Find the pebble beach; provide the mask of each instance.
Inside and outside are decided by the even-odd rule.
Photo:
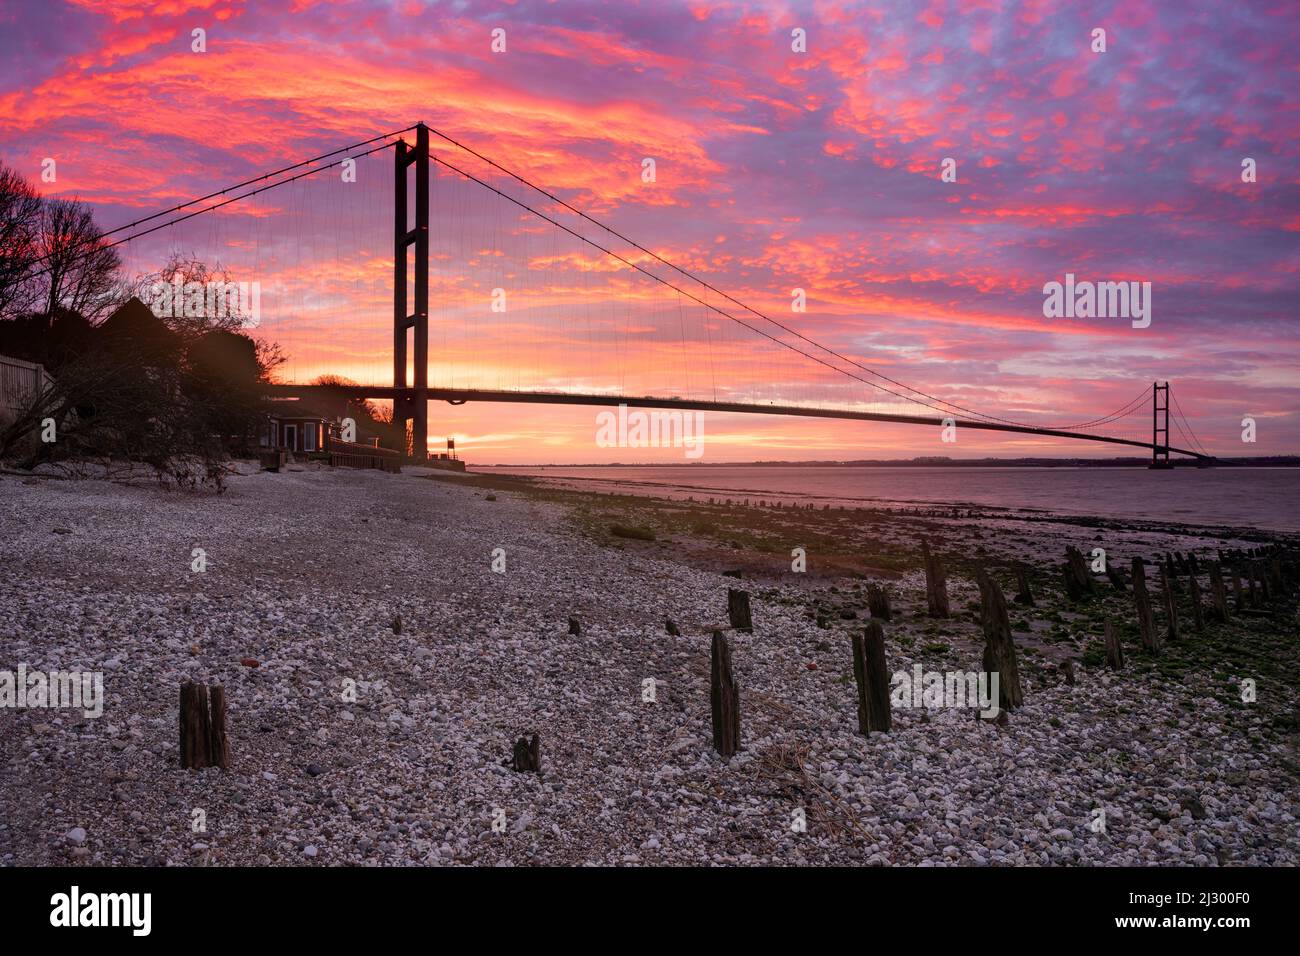
[[[1067,605],[1057,578],[1065,544],[1103,545],[1125,568],[1133,555],[1255,545],[1232,530],[1110,526],[974,515],[948,517],[760,508],[547,490],[509,479],[304,468],[273,473],[232,473],[222,494],[54,476],[0,475],[0,669],[102,671],[103,716],[52,708],[0,707],[0,864],[197,866],[462,865],[1296,865],[1298,855],[1296,774],[1297,636],[1295,601],[1174,642],[1158,660],[1147,659],[1131,639],[1127,596],[1109,595],[1084,608]],[[890,671],[978,669],[982,642],[971,563],[986,562],[1011,596],[1010,560],[1033,567],[1038,606],[1011,610],[1026,703],[1000,721],[978,720],[969,708],[894,707],[889,733],[859,734],[849,634],[867,620],[866,583],[885,582],[894,598],[885,651]],[[186,680],[224,687],[232,767],[182,770],[177,759],[178,688]],[[715,629],[727,633],[741,696],[741,751],[725,761],[711,747],[709,645]],[[952,619],[929,620],[917,548],[923,535],[948,559]],[[1120,623],[1129,664],[1115,672],[1096,657],[1102,616]],[[728,629],[727,588],[751,592],[753,633]],[[514,742],[534,733],[540,739],[541,773],[511,770]],[[806,548],[808,572],[791,571],[793,547]],[[651,529],[643,538],[609,533],[612,524]],[[1242,680],[1254,681],[1256,699],[1242,701]]]

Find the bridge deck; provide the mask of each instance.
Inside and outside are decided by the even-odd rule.
[[[547,404],[674,409],[886,422],[943,427],[945,418],[770,404],[765,405],[668,398],[525,391],[428,388],[424,397],[430,401],[446,401],[453,404],[472,402]],[[286,398],[328,395],[357,399],[419,399],[415,389],[383,386],[354,386],[270,385],[266,389],[271,396]],[[1111,436],[954,418],[957,427],[962,428],[1038,435],[1129,446],[1153,451],[1153,443]],[[1169,452],[1207,461],[1212,457],[1170,445]]]

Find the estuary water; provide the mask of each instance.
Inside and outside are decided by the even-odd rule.
[[[668,497],[776,498],[786,502],[896,507],[923,506],[972,506],[1021,512],[1148,520],[1189,525],[1214,525],[1300,533],[1300,468],[1181,468],[1170,471],[1151,471],[1144,467],[1010,467],[793,465],[590,466],[505,466],[474,468],[480,472],[534,475],[567,487]]]

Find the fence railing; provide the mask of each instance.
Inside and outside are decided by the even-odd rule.
[[[394,450],[356,443],[342,441],[331,436],[327,438],[326,447],[330,465],[339,467],[374,468],[396,473],[400,472],[402,455]]]

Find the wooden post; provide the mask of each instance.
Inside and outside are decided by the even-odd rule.
[[[1229,617],[1225,587],[1219,562],[1209,564],[1210,586],[1212,601],[1212,607],[1211,618],[1219,622],[1226,622]]]
[[[531,738],[521,737],[514,746],[511,765],[513,770],[519,772],[540,772],[540,744],[538,734],[533,734]]]
[[[1076,603],[1080,601],[1084,598],[1085,594],[1076,577],[1072,569],[1067,563],[1062,570],[1062,577],[1066,593],[1069,599],[1072,603]]]
[[[1125,592],[1127,588],[1121,569],[1108,559],[1105,566],[1105,572],[1110,582],[1117,592]]]
[[[984,568],[977,570],[977,582],[981,597],[981,620],[986,643],[983,654],[983,669],[990,674],[995,673],[999,674],[999,697],[1001,710],[1011,711],[1023,704],[1023,694],[1018,672],[1016,653],[1006,603],[999,587]]]
[[[205,685],[187,681],[180,685],[179,728],[180,764],[183,769],[198,769],[213,766],[228,770],[230,763],[230,752],[226,729],[226,702],[223,687],[213,687],[209,697],[209,688]]]
[[[1110,621],[1106,620],[1104,624],[1104,629],[1107,663],[1112,670],[1121,670],[1124,665],[1123,650],[1116,631]]]
[[[576,617],[570,616],[568,619],[568,634],[572,636],[580,636],[581,632],[581,626],[580,622]]]
[[[665,623],[666,631],[669,636],[680,636],[680,631],[675,622],[671,619],[666,618]]]
[[[1142,644],[1145,649],[1154,654],[1158,654],[1160,650],[1160,638],[1155,626],[1153,612],[1146,586],[1145,567],[1142,558],[1134,557],[1132,563],[1132,582],[1136,611]]]
[[[1064,678],[1065,682],[1068,686],[1075,686],[1076,682],[1076,675],[1073,660],[1066,660],[1060,666],[1060,670]]]
[[[868,606],[872,618],[888,621],[892,620],[889,592],[884,586],[871,583],[868,586]]]
[[[942,563],[938,556],[931,553],[927,540],[922,537],[921,544],[925,569],[929,617],[947,619],[950,614],[950,606],[946,586],[946,573]]]
[[[1167,551],[1163,565],[1163,571],[1169,586],[1174,593],[1181,593],[1181,587],[1177,579],[1173,557]]]
[[[740,698],[739,689],[732,672],[730,647],[726,638],[718,631],[713,632],[711,651],[711,704],[714,747],[722,757],[729,758],[740,748]]]
[[[889,676],[886,671],[883,630],[878,621],[870,620],[864,632],[857,632],[852,635],[853,666],[857,689],[858,717],[859,732],[866,736],[871,730],[887,732],[891,726],[891,716],[889,692]]]
[[[1031,590],[1026,567],[1024,564],[1019,564],[1016,569],[1018,593],[1014,599],[1016,603],[1031,607],[1035,606],[1035,601]]]
[[[1201,606],[1201,591],[1196,576],[1193,574],[1189,576],[1189,587],[1193,616],[1193,624],[1196,631],[1202,631],[1204,628],[1204,621],[1203,610]]]
[[[728,588],[728,613],[731,627],[737,630],[752,631],[752,618],[748,591]]]
[[[212,765],[228,771],[230,763],[230,750],[226,730],[226,700],[223,687],[215,686],[210,689],[210,706],[209,761]]]
[[[207,685],[186,682],[181,684],[179,721],[180,739],[180,762],[182,768],[195,769],[207,767],[211,732]]]
[[[1065,571],[1066,577],[1067,590],[1072,600],[1079,600],[1096,592],[1096,586],[1081,552],[1073,546],[1067,546],[1066,551],[1067,562]]]
[[[1161,570],[1161,581],[1167,621],[1167,636],[1170,641],[1178,641],[1178,615],[1176,599],[1172,585],[1173,579],[1165,566]]]

